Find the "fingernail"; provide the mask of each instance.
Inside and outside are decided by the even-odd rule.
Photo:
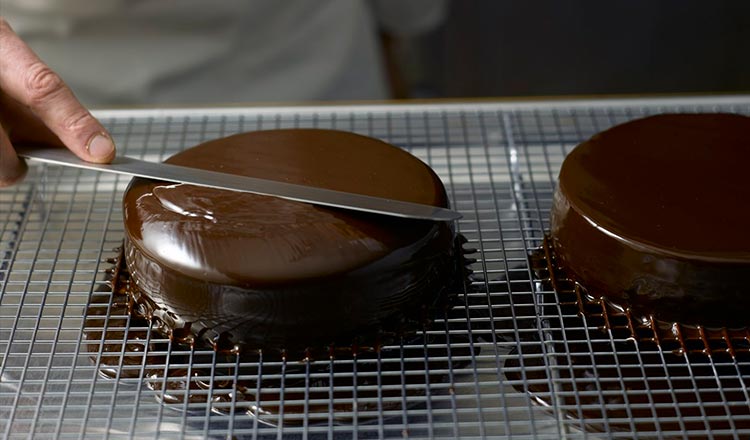
[[[108,136],[101,134],[97,134],[92,138],[87,147],[89,154],[95,158],[102,159],[106,159],[111,157],[114,153],[115,147],[112,141]]]

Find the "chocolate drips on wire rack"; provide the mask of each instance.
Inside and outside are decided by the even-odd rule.
[[[633,318],[630,310],[589,294],[586,288],[570,279],[558,264],[550,241],[545,238],[542,247],[530,256],[530,264],[537,277],[539,295],[552,299],[544,300],[542,314],[548,321],[549,340],[535,345],[524,345],[514,350],[515,356],[505,362],[505,375],[518,391],[526,393],[536,402],[561,412],[570,419],[579,420],[582,429],[598,432],[663,432],[663,438],[682,438],[687,431],[690,438],[708,438],[709,431],[714,439],[733,438],[732,431],[750,428],[750,408],[747,389],[750,384],[750,347],[748,329],[716,329],[663,322],[653,318],[641,321]]]
[[[87,350],[104,378],[142,380],[162,403],[172,408],[189,411],[191,407],[204,407],[209,401],[212,412],[223,414],[243,414],[257,418],[261,423],[275,426],[281,424],[350,423],[354,413],[399,411],[414,405],[410,400],[425,393],[425,384],[445,382],[452,371],[464,368],[470,364],[469,360],[451,361],[451,358],[471,359],[466,338],[436,331],[440,314],[451,311],[454,294],[441,299],[432,319],[422,322],[422,327],[387,335],[388,344],[339,346],[302,353],[273,352],[234,347],[219,340],[212,344],[194,336],[188,327],[173,328],[167,312],[145,316],[142,311],[152,309],[140,307],[128,290],[129,274],[120,249],[117,257],[109,259],[108,280],[93,295],[88,307],[85,333]],[[470,258],[462,258],[461,276],[468,279]],[[461,236],[456,246],[462,249],[465,240]]]
[[[739,353],[750,354],[750,329],[746,328],[732,329],[724,328],[713,328],[662,321],[652,315],[638,320],[627,306],[609,302],[604,296],[593,296],[585,287],[571,279],[557,262],[551,240],[545,236],[542,247],[530,257],[530,262],[533,270],[543,284],[549,286],[556,294],[564,314],[570,311],[586,317],[590,326],[594,326],[603,331],[612,331],[615,339],[626,339],[631,338],[639,343],[652,344],[675,354],[695,354],[711,356],[729,355],[734,359]]]

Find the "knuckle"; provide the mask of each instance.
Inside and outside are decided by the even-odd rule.
[[[50,99],[64,88],[64,84],[60,76],[47,66],[40,62],[36,62],[28,70],[25,79],[25,86],[28,102],[32,107],[44,103]]]
[[[69,131],[74,132],[86,127],[92,118],[91,114],[88,111],[82,110],[73,113],[64,117],[62,121],[62,129]]]

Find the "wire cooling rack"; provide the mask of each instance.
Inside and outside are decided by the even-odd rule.
[[[0,436],[10,438],[394,438],[514,438],[518,439],[601,438],[750,438],[750,360],[742,356],[681,356],[602,328],[594,321],[562,306],[556,293],[537,280],[527,257],[542,244],[557,172],[564,156],[580,141],[612,125],[647,114],[666,112],[726,111],[750,114],[750,96],[694,99],[573,101],[516,103],[103,111],[97,113],[114,137],[122,153],[155,161],[203,141],[244,131],[291,127],[337,128],[377,137],[404,148],[428,163],[445,182],[453,206],[465,215],[458,223],[473,274],[450,313],[429,328],[373,355],[340,355],[311,362],[259,358],[247,361],[174,345],[147,322],[129,316],[108,287],[123,234],[121,199],[128,178],[56,167],[33,167],[23,184],[0,190]]]

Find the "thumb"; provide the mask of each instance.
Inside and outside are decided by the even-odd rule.
[[[14,184],[22,179],[26,173],[27,168],[25,162],[18,157],[11,144],[7,135],[0,125],[0,188]]]
[[[31,109],[34,114],[72,151],[83,160],[100,163],[110,162],[115,156],[115,146],[106,130],[76,98],[71,90],[55,72],[43,63],[31,49],[17,36],[6,22],[0,17],[0,88],[12,98]]]

